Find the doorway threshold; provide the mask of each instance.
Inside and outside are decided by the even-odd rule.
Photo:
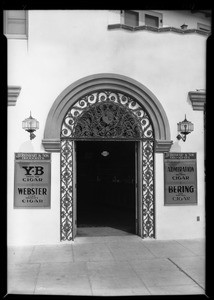
[[[130,233],[129,232],[111,227],[78,227],[77,230],[77,236],[82,237],[104,236],[121,236],[134,235]]]

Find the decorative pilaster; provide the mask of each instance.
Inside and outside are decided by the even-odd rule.
[[[61,177],[61,189],[60,212],[60,231],[61,241],[70,241],[74,238],[73,235],[73,145],[74,141],[68,140],[61,140],[61,173],[60,171]]]
[[[153,146],[154,142],[150,140],[147,140],[142,143],[143,147],[142,168],[142,181],[143,185],[142,192],[142,238],[155,238],[155,216],[154,183],[154,155]]]

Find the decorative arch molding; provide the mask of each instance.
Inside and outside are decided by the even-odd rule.
[[[160,102],[152,92],[141,83],[126,76],[110,73],[102,73],[100,74],[91,75],[78,80],[70,85],[57,97],[52,106],[47,117],[44,134],[44,138],[42,143],[46,151],[53,152],[60,152],[60,143],[61,125],[66,114],[70,107],[82,97],[97,90],[105,90],[120,91],[134,98],[145,110],[149,116],[153,124],[155,140],[155,152],[168,152],[172,144],[170,137],[170,129],[167,116]]]

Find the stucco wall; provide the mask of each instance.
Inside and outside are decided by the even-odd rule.
[[[162,104],[169,121],[171,133],[171,138],[175,143],[170,151],[197,152],[198,186],[198,205],[185,207],[165,207],[163,195],[163,154],[155,154],[156,168],[156,226],[157,238],[166,239],[201,237],[204,235],[204,151],[203,112],[194,112],[187,96],[189,91],[205,88],[205,68],[206,36],[196,34],[184,35],[169,32],[163,33],[154,33],[145,31],[131,32],[120,30],[108,30],[110,12],[106,11],[29,11],[29,40],[8,40],[8,85],[17,85],[22,87],[15,107],[8,107],[8,244],[31,244],[58,243],[60,230],[59,226],[60,196],[59,186],[60,182],[59,159],[59,153],[52,153],[52,190],[51,209],[13,209],[14,169],[14,152],[44,152],[41,142],[43,138],[45,122],[52,104],[57,97],[68,85],[85,76],[100,73],[114,73],[128,76],[140,82],[152,91]],[[176,141],[177,129],[177,122],[183,121],[185,112],[189,121],[194,122],[195,130],[187,138],[186,142]],[[29,116],[30,109],[33,115],[40,123],[40,128],[36,133],[36,138],[30,142],[29,135],[21,127],[22,120]],[[200,216],[202,221],[196,222],[196,216]],[[172,18],[176,19],[176,13]]]

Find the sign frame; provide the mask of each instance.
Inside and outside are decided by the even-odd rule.
[[[197,176],[197,153],[195,152],[165,152],[163,157],[164,163],[164,206],[197,206],[198,204],[198,197]],[[194,202],[178,201],[174,203],[172,203],[173,200],[167,198],[168,195],[167,190],[169,184],[172,184],[172,180],[170,183],[167,179],[168,172],[166,171],[167,163],[174,162],[176,161],[177,163],[181,162],[186,163],[184,162],[189,162],[189,165],[194,166],[193,180],[192,180],[191,184],[194,185],[194,196],[195,200]],[[174,182],[175,187],[179,182],[179,185],[185,187],[189,183],[191,182],[179,180]]]
[[[14,155],[14,192],[13,209],[51,209],[51,153],[43,152],[15,152]],[[45,205],[35,205],[36,201],[32,206],[31,204],[21,205],[18,204],[17,189],[20,184],[20,188],[26,189],[33,189],[39,192],[39,196],[43,193],[48,196],[46,198],[44,197],[45,201]],[[37,167],[37,174],[31,174],[36,172],[30,168],[25,171],[29,173],[24,177],[22,174],[22,181],[27,175],[32,177],[30,178],[34,178],[37,176],[39,183],[35,181],[25,181],[25,183],[20,183],[19,173],[20,165],[24,164],[35,164],[34,169]],[[41,167],[45,168],[45,172],[48,172],[44,175],[46,183],[40,183],[44,179],[38,176],[44,174],[40,172]],[[28,195],[24,193],[25,196],[29,196]]]

